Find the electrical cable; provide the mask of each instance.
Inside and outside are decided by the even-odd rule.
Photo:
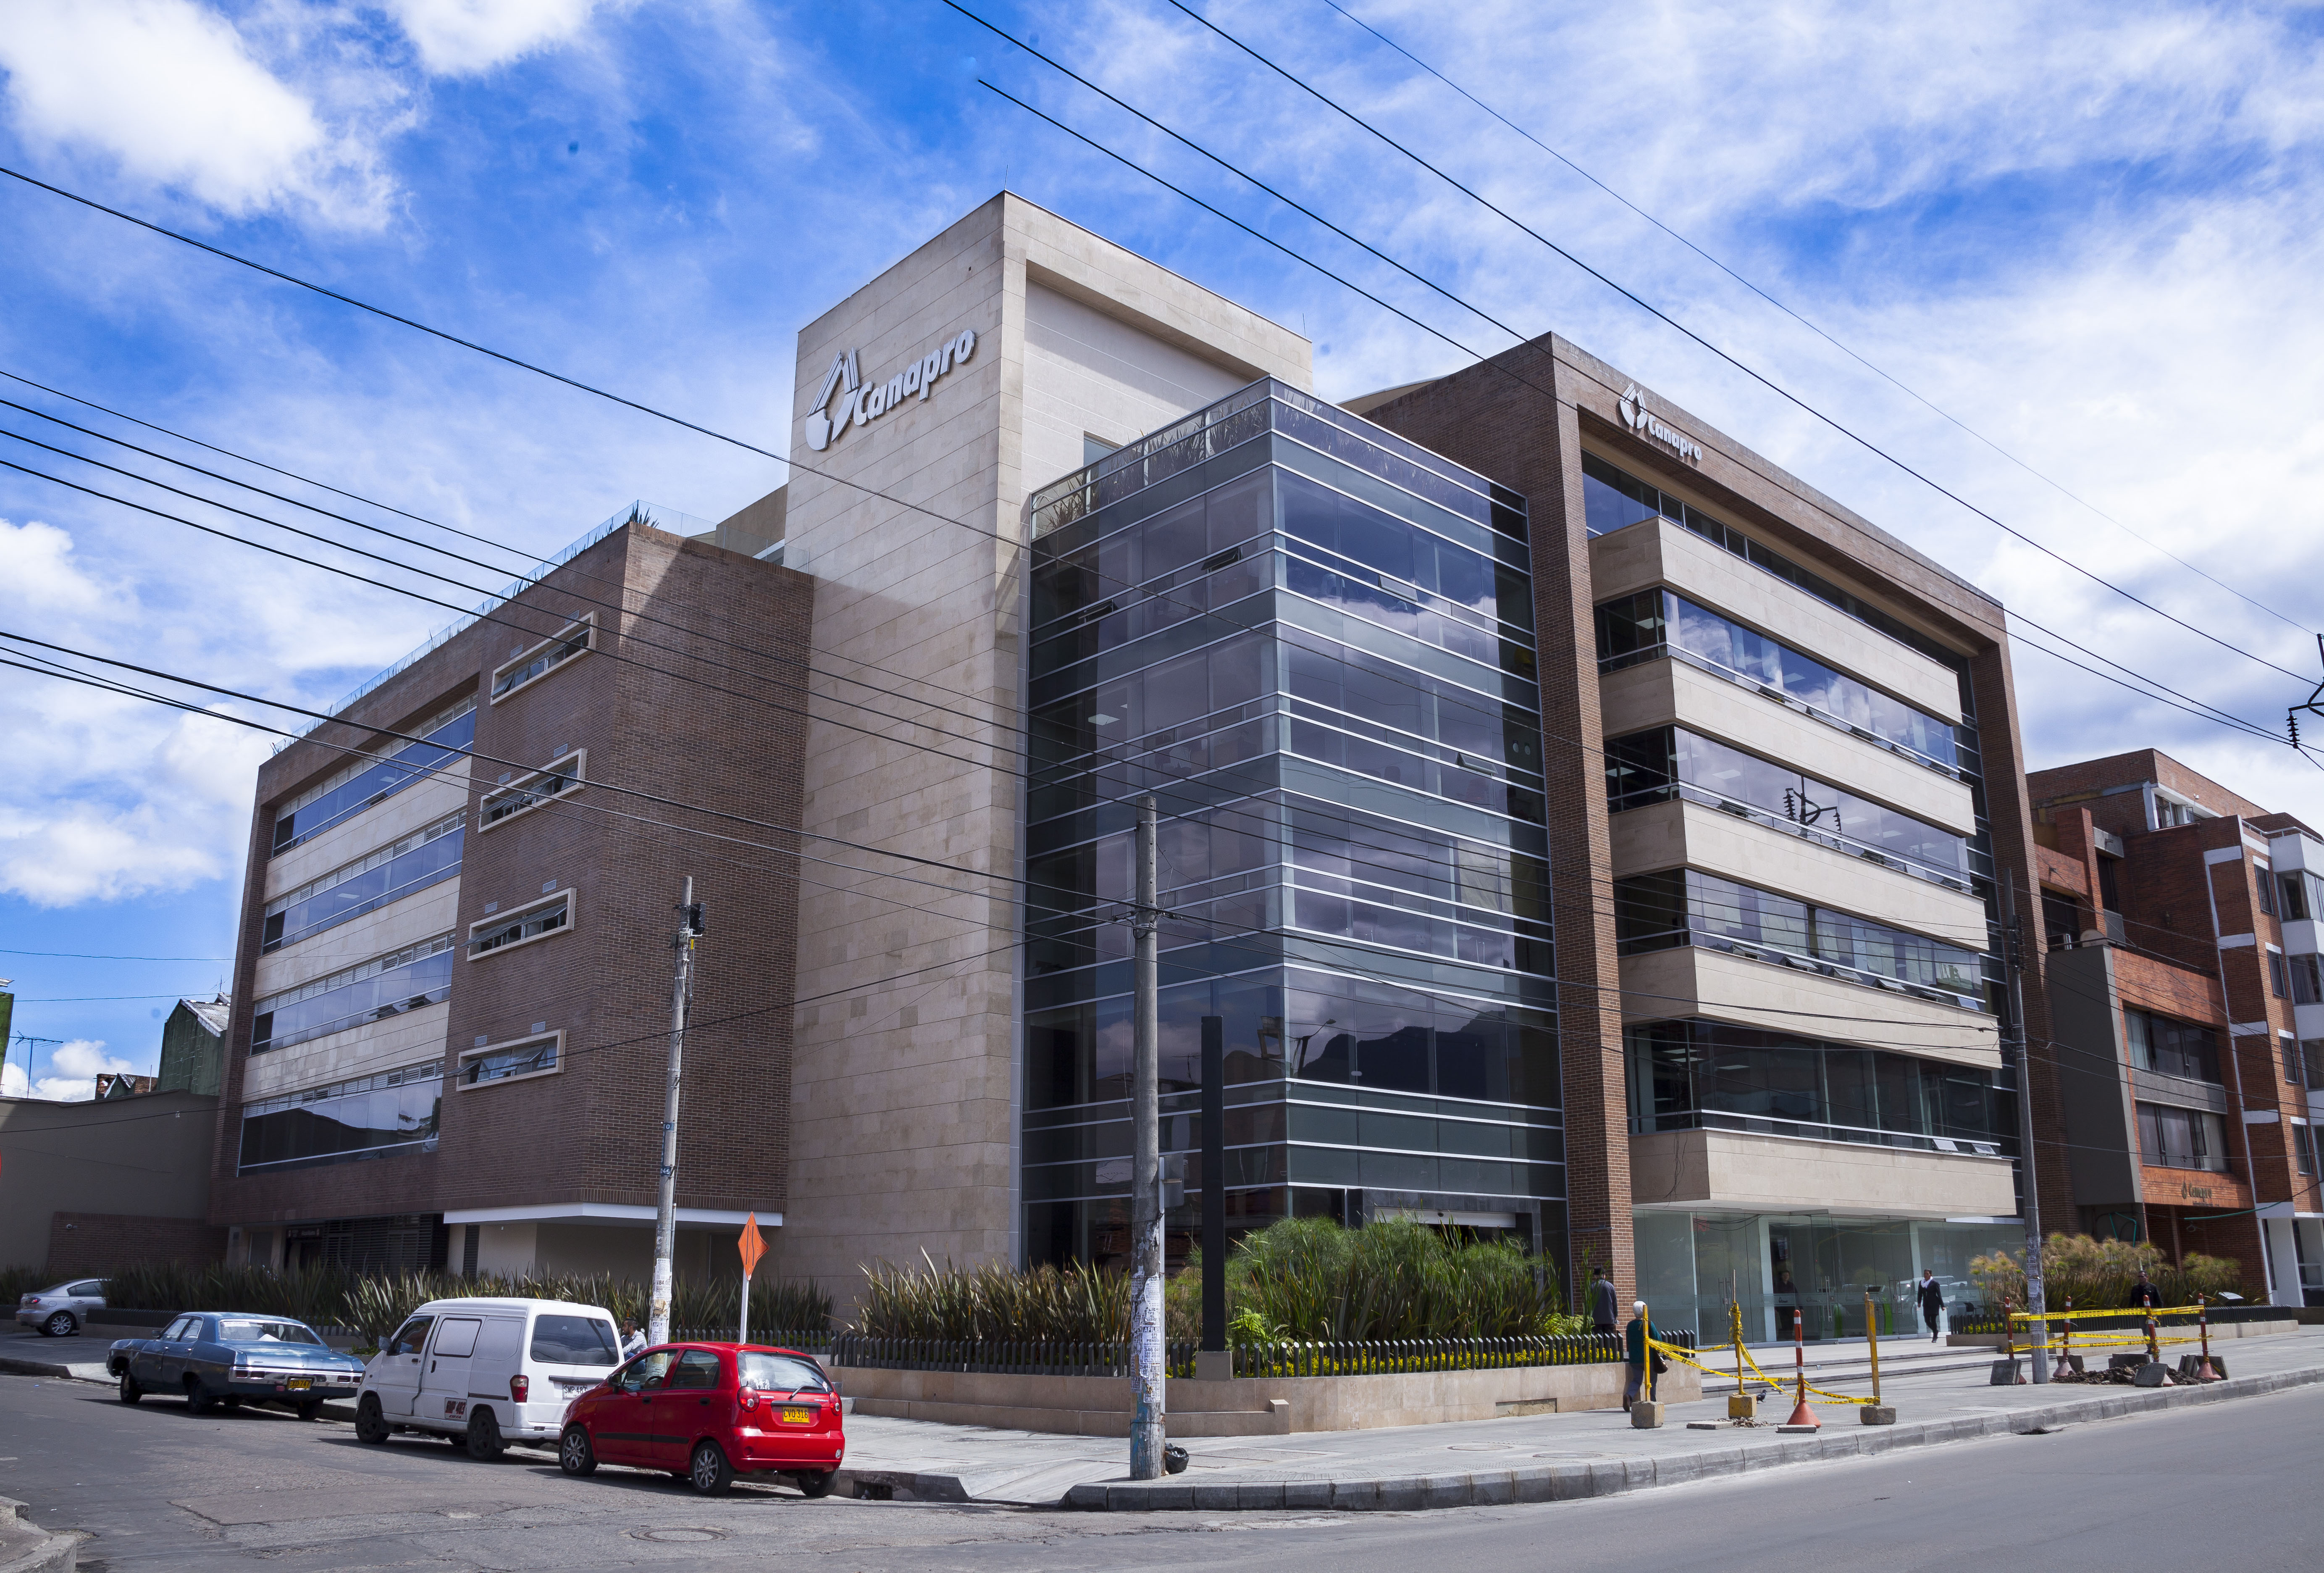
[[[1998,519],[1807,402],[1577,256],[1264,55],[1179,0],[1164,1],[1269,69],[1589,275],[1823,425],[1958,505],[2118,596],[2235,654],[2301,682],[2311,680],[2151,604]]]
[[[1419,327],[1465,354],[1477,357],[1480,365],[1511,379],[1554,401],[1554,396],[1497,358],[1487,359],[1470,347],[1390,304],[1342,275],[1333,272],[1313,258],[1268,236],[1204,200],[1160,175],[1071,126],[1016,97],[981,77],[979,82],[995,94],[1062,132],[1157,184],[1264,244],[1281,252],[1286,256],[1308,267],[1397,316]],[[1169,128],[1146,116],[1062,66],[1056,66],[1061,72],[1082,83],[1159,129],[1229,170],[1311,217],[1315,217],[1307,209],[1276,192],[1274,189],[1249,176]],[[2017,613],[2006,613],[2006,621],[2024,624],[2066,644],[2135,677],[2141,681],[2169,693],[2179,692],[2156,680],[2147,678],[2129,668],[2089,650],[2065,636],[2037,624]],[[2232,726],[2273,742],[2286,742],[2285,735],[2266,730],[2255,724],[2190,696],[2179,696],[2216,713],[2216,717],[2203,714],[2202,718],[2218,720]],[[1382,257],[1400,271],[1419,281],[1475,314],[1511,333],[1517,331],[1434,283],[1412,270],[1389,259]],[[940,0],[945,4],[972,17],[996,32],[1000,31],[958,5],[956,0]],[[1346,235],[1326,220],[1316,217],[1316,221],[1337,233]],[[1028,49],[1028,52],[1048,63],[1055,65],[1047,57]],[[1353,242],[1370,251],[1374,249],[1360,241]],[[2324,761],[2311,761],[2318,763],[2319,770],[2324,770]],[[2132,691],[2144,693],[2133,686]],[[2202,715],[2202,711],[2190,711],[2194,714]],[[2174,708],[2188,708],[2184,704]],[[1005,33],[1000,33],[1004,38],[1010,37]],[[1850,529],[1858,529],[1851,523]],[[1374,250],[1374,255],[1382,254]]]
[[[46,666],[34,666],[23,662],[0,657],[0,665],[7,665],[45,676],[80,682],[85,685],[147,700],[211,717],[251,729],[281,735],[283,729],[244,717],[217,711],[117,682],[78,672],[51,661]],[[158,672],[132,663],[26,638],[22,635],[0,632],[0,637],[38,645],[42,648],[64,651],[86,660],[89,660],[214,692],[223,693],[294,714],[311,714],[301,708],[279,701],[267,700],[174,674]],[[588,784],[605,786],[609,791],[641,798],[659,805],[715,817],[735,819],[747,824],[813,838],[837,841],[835,837],[819,837],[785,827],[719,810],[665,798],[633,788],[622,787],[598,779]],[[1886,1022],[1895,1025],[1923,1027],[1930,1025],[1928,1022],[1905,1018],[1886,1018],[1868,1017],[1859,1013],[1839,1013],[1821,1012],[1792,1011],[1765,1006],[1771,1013],[1814,1019],[1850,1021],[1855,1022]],[[1554,985],[1600,993],[1652,998],[1692,999],[1696,996],[1659,995],[1643,991],[1623,989],[1617,985],[1590,985],[1560,978],[1551,975],[1535,975]],[[1352,948],[1363,953],[1377,953],[1373,948],[1358,940],[1343,940],[1322,935],[1302,933],[1300,938],[1334,948]],[[786,856],[819,862],[825,861],[792,849],[760,843],[740,842],[744,845]],[[1403,979],[1382,976],[1374,980],[1424,995],[1432,995],[1432,991]],[[1275,930],[1246,929],[1231,932],[1224,938],[1287,938]],[[502,763],[471,749],[462,749],[436,745],[446,754],[461,755],[491,763]],[[834,865],[855,873],[867,873],[881,878],[903,877],[847,865]],[[976,893],[946,886],[936,886],[949,894],[976,896]],[[672,825],[669,821],[650,820],[644,822],[683,831],[688,827]],[[838,841],[841,845],[858,850],[872,850],[856,843]],[[964,922],[975,921],[989,930],[995,926],[980,920],[960,919]],[[954,865],[939,865],[972,874],[980,872]],[[859,992],[865,985],[860,985],[839,993]],[[1972,1029],[1978,1031],[1995,1030],[1981,1024]],[[929,863],[936,860],[912,858],[916,862]],[[907,856],[883,852],[883,856]],[[1472,1000],[1485,996],[1467,996]],[[1715,1006],[1719,1002],[1709,1002]]]
[[[1567,155],[1545,143],[1335,0],[1323,0],[1323,4],[1496,120],[1789,318],[2015,466],[2183,568],[2291,626],[2313,634],[2315,631],[2161,546],[2013,453],[1905,384],[1593,174]]]

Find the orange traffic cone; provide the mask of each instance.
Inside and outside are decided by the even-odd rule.
[[[1821,1420],[1807,1402],[1804,1377],[1804,1318],[1803,1309],[1795,1309],[1794,1317],[1795,1338],[1795,1364],[1797,1374],[1797,1401],[1795,1409],[1785,1425],[1820,1428]]]

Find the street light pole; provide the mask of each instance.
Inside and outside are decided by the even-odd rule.
[[[682,1059],[689,1003],[694,942],[704,932],[703,908],[694,901],[692,877],[684,881],[679,922],[673,941],[678,955],[668,1059],[665,1115],[659,1179],[656,1239],[649,1329],[650,1343],[659,1345],[669,1341],[673,1278],[675,1197]]]
[[[1130,1479],[1158,1479],[1164,1472],[1165,1398],[1163,1363],[1164,1262],[1158,1129],[1158,920],[1156,804],[1149,794],[1139,800],[1136,835],[1136,903],[1131,921],[1135,940],[1132,1116],[1133,1132],[1130,1333],[1134,1402],[1131,1432]]]
[[[2031,1317],[2041,1319],[2045,1309],[2042,1256],[2043,1243],[2038,1198],[2030,1044],[2024,1011],[2022,979],[2023,942],[2013,876],[2006,875],[2004,890],[2006,922],[2005,957],[2010,995],[2013,1036],[2016,1052],[2017,1097],[2025,1246],[2026,1310]],[[2045,1384],[2051,1377],[2045,1324],[2037,1319],[2031,1322],[2033,1382]]]

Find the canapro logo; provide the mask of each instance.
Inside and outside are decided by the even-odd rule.
[[[978,338],[973,329],[964,329],[883,383],[863,384],[859,376],[857,350],[848,349],[836,355],[804,422],[807,445],[816,451],[824,450],[849,427],[865,425],[910,398],[927,399],[940,378],[972,357]],[[835,396],[839,401],[835,412],[832,406]]]
[[[1701,446],[1652,415],[1646,406],[1645,394],[1633,384],[1627,386],[1618,402],[1618,413],[1627,426],[1642,436],[1648,436],[1673,447],[1681,457],[1699,464],[1703,457]]]

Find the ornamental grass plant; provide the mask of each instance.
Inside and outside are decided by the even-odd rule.
[[[1329,1219],[1280,1220],[1239,1241],[1226,1263],[1229,1315],[1238,1342],[1518,1337],[1582,1330],[1581,1320],[1563,1311],[1563,1290],[1554,1267],[1508,1242],[1477,1240],[1397,1219],[1350,1230]],[[875,1337],[1104,1344],[1128,1341],[1130,1282],[1126,1272],[1079,1263],[1018,1270],[997,1264],[964,1268],[924,1255],[919,1265],[867,1267],[864,1295],[853,1330]],[[1199,1252],[1166,1286],[1167,1337],[1190,1342],[1199,1336],[1201,1281]]]
[[[2240,1290],[2240,1265],[2233,1260],[2190,1253],[2174,1266],[2154,1245],[2054,1233],[2044,1242],[2043,1255],[2045,1307],[2056,1311],[2070,1301],[2077,1309],[2109,1309],[2128,1307],[2139,1270],[2144,1269],[2159,1291],[2164,1306],[2192,1305],[2199,1295],[2211,1299]],[[2012,1308],[2024,1309],[2027,1293],[2022,1250],[2014,1254],[2005,1248],[1973,1259],[1969,1267],[1988,1306],[1997,1312],[2006,1297]]]

